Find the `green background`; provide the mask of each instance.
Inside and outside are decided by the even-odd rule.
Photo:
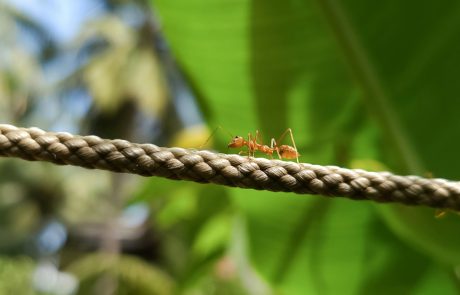
[[[210,128],[221,125],[236,135],[261,130],[266,139],[278,136],[288,127],[292,128],[302,161],[378,170],[386,169],[405,174],[419,174],[458,179],[458,150],[460,142],[456,134],[460,121],[457,115],[459,105],[460,47],[459,4],[454,2],[422,3],[415,1],[388,1],[380,3],[361,1],[269,1],[229,0],[217,1],[195,0],[171,1],[157,0],[152,2],[160,17],[165,35],[177,60],[196,92]],[[434,219],[434,210],[342,200],[225,188],[225,193],[245,225],[247,260],[270,286],[282,294],[453,294],[457,292],[455,266],[459,261],[458,216],[449,216],[445,219]],[[222,149],[227,139],[224,134],[218,141]]]

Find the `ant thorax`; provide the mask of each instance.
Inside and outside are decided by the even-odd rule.
[[[260,145],[259,143],[258,148],[258,150],[261,151],[261,152],[271,156],[272,154],[273,156],[274,149],[269,147],[270,146],[264,145]]]

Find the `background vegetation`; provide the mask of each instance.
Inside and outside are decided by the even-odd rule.
[[[5,123],[138,141],[197,148],[204,143],[212,130],[219,125],[241,136],[260,129],[266,142],[291,127],[304,162],[460,179],[457,134],[460,78],[460,6],[455,2],[388,1],[381,3],[329,0],[254,0],[92,1],[84,12],[75,10],[73,17],[84,15],[72,37],[60,37],[42,20],[11,1],[0,1],[0,112]],[[460,221],[456,213],[436,220],[432,209],[237,189],[102,172],[1,158],[0,167],[0,292],[7,294],[431,294],[456,294],[460,292],[460,239],[457,235]],[[212,148],[225,152],[228,135],[217,131]]]

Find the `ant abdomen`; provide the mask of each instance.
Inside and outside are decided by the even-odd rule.
[[[279,151],[281,158],[290,159],[297,159],[300,155],[293,147],[286,145],[282,145],[279,147]]]

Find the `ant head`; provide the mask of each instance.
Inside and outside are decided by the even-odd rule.
[[[244,146],[244,138],[240,136],[234,136],[231,141],[228,145],[229,148],[238,148]]]

